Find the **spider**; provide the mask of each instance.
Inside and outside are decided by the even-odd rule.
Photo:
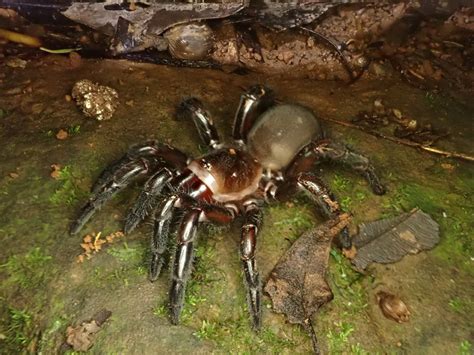
[[[202,222],[230,223],[240,215],[242,221],[240,244],[240,255],[253,329],[261,326],[261,284],[255,256],[257,237],[263,220],[262,209],[263,203],[287,199],[299,190],[309,193],[324,216],[330,218],[341,213],[341,208],[334,196],[314,171],[315,162],[330,161],[346,165],[362,175],[367,180],[375,194],[382,195],[385,191],[368,159],[343,145],[326,139],[319,121],[310,109],[297,104],[276,103],[274,92],[263,85],[255,85],[242,94],[234,120],[231,145],[222,143],[211,117],[197,97],[185,99],[178,107],[178,116],[193,120],[201,138],[208,147],[210,152],[193,159],[174,147],[154,141],[132,147],[127,154],[103,171],[92,188],[92,196],[71,226],[70,233],[76,235],[97,210],[116,193],[129,185],[135,179],[141,176],[148,176],[142,191],[125,219],[124,232],[129,234],[146,216],[151,215],[154,222],[151,244],[151,259],[149,269],[149,279],[154,282],[160,274],[168,252],[169,237],[172,232],[172,221],[180,215],[180,220],[176,235],[176,248],[171,268],[171,286],[169,294],[170,321],[178,325],[184,299],[186,284],[191,273],[198,226]],[[346,250],[352,248],[348,230],[344,229],[338,238],[338,245]]]

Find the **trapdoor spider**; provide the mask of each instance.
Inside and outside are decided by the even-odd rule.
[[[233,133],[233,144],[222,144],[212,119],[199,100],[195,98],[184,99],[177,112],[193,120],[202,139],[211,151],[196,159],[189,158],[179,150],[168,145],[154,142],[132,147],[126,155],[104,170],[92,188],[92,196],[70,228],[71,234],[76,234],[99,208],[116,193],[124,188],[139,176],[150,176],[136,202],[127,215],[124,228],[125,233],[129,233],[148,215],[152,215],[154,223],[151,245],[151,259],[148,276],[152,282],[158,278],[165,260],[173,218],[179,209],[182,214],[176,238],[177,246],[172,264],[169,304],[172,323],[177,325],[183,305],[186,283],[191,272],[198,225],[202,222],[230,223],[239,215],[244,216],[241,231],[240,254],[253,328],[258,329],[261,323],[261,282],[255,258],[257,236],[261,226],[263,201],[269,202],[291,196],[297,190],[306,191],[314,200],[324,215],[329,218],[341,212],[339,205],[327,187],[314,172],[314,163],[321,161],[331,161],[344,164],[358,172],[368,181],[375,194],[384,194],[384,189],[367,158],[352,151],[345,146],[325,139],[319,121],[309,109],[295,104],[276,104],[272,90],[257,84],[243,94],[234,120]],[[351,241],[346,228],[338,238],[341,248],[351,249]]]

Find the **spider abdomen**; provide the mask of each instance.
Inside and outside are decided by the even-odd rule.
[[[212,191],[214,200],[221,202],[240,200],[256,191],[262,174],[262,167],[251,155],[246,152],[232,148],[224,148],[212,152],[191,162],[187,167]]]
[[[313,112],[304,106],[293,104],[282,104],[273,107],[264,112],[258,119],[248,135],[248,142],[249,152],[261,163],[263,167],[274,171],[278,171],[286,167],[290,163],[300,150],[314,139],[322,138],[323,134],[320,124]]]

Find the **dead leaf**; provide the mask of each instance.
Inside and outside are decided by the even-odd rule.
[[[19,177],[19,174],[14,172],[10,172],[12,173],[9,173],[9,177],[13,179],[15,179]]]
[[[359,225],[359,234],[353,238],[353,243],[357,249],[357,255],[352,259],[352,263],[360,270],[364,270],[370,263],[375,262],[384,264],[396,262],[404,256],[408,254],[415,254],[423,250],[427,250],[433,248],[439,241],[439,225],[427,214],[418,209],[415,209],[408,213],[405,213],[399,216]]]
[[[61,129],[57,132],[56,137],[59,140],[65,140],[68,136],[68,135],[67,131],[66,131],[62,129]]]
[[[442,168],[451,172],[454,171],[455,167],[454,165],[447,163],[442,163],[441,166]]]
[[[66,343],[73,347],[74,351],[88,351],[93,344],[93,335],[98,332],[105,321],[111,316],[111,312],[104,309],[95,314],[92,320],[82,323],[78,326],[74,327],[69,326],[66,331]]]
[[[60,177],[60,175],[61,165],[57,164],[53,164],[51,165],[52,171],[50,174],[51,177],[55,179],[59,179]]]
[[[317,341],[311,322],[311,316],[322,306],[333,299],[332,292],[326,280],[326,276],[329,254],[333,238],[345,227],[349,224],[351,218],[349,214],[343,214],[303,234],[291,247],[279,261],[273,270],[265,287],[265,291],[269,294],[273,304],[273,309],[278,313],[282,313],[286,315],[290,323],[301,324],[311,336],[314,352],[319,353]]]

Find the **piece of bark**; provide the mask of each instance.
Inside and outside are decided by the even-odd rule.
[[[364,270],[370,263],[375,262],[384,264],[396,262],[404,256],[408,254],[415,254],[421,251],[433,248],[439,241],[439,225],[427,214],[418,209],[415,209],[408,213],[405,213],[399,216],[372,222],[366,224],[364,223],[359,226],[359,234],[353,238],[353,243],[357,249],[357,255],[351,261],[357,269]]]
[[[283,256],[272,271],[265,287],[265,291],[269,294],[273,304],[273,308],[276,312],[285,314],[290,323],[302,325],[308,332],[311,337],[315,353],[319,353],[319,349],[316,336],[311,323],[311,316],[323,305],[332,300],[333,294],[326,280],[328,261],[332,240],[345,227],[350,223],[350,214],[343,214],[307,232],[300,237]]]

